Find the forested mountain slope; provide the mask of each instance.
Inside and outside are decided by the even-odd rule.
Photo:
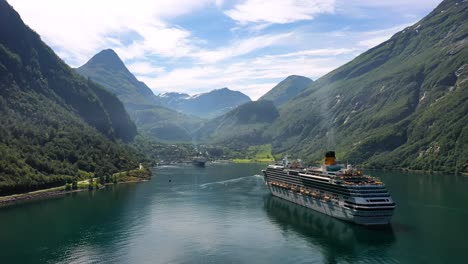
[[[278,111],[273,102],[265,100],[260,101],[256,101],[243,104],[223,115],[213,119],[208,122],[197,131],[197,139],[201,142],[222,144],[234,148],[249,147],[247,146],[261,144],[269,141],[267,139],[262,137],[265,128],[276,120],[279,116]]]
[[[6,1],[0,0],[0,76],[0,195],[51,186],[62,185],[65,181],[82,177],[88,173],[107,173],[137,166],[135,155],[130,149],[115,142],[132,140],[136,134],[136,128],[126,112],[121,102],[112,94],[102,87],[79,76],[68,66],[43,42],[38,35],[23,23],[20,17]]]
[[[304,90],[314,82],[306,77],[295,75],[291,75],[279,83],[264,95],[257,100],[268,100],[272,101],[277,107],[287,102],[296,96]]]
[[[311,86],[294,99],[285,104],[281,109],[279,119],[265,131],[265,137],[272,137],[274,141],[274,151],[284,153],[295,153],[299,156],[306,156],[313,160],[318,160],[326,149],[336,149],[339,158],[377,168],[388,168],[399,167],[422,170],[449,171],[467,171],[468,156],[468,1],[445,0],[432,12],[419,22],[395,34],[392,38],[360,55],[355,59],[314,82]]]

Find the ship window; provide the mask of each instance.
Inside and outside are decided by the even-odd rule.
[[[371,202],[382,202],[389,201],[387,199],[370,199]]]

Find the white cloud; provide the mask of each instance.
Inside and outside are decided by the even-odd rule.
[[[73,66],[79,66],[102,49],[113,48],[137,77],[158,91],[172,91],[198,93],[226,86],[243,92],[256,99],[285,77],[292,74],[302,75],[316,79],[348,61],[362,52],[388,39],[393,34],[408,25],[392,26],[380,30],[364,31],[358,26],[360,20],[352,20],[348,26],[339,30],[327,20],[320,20],[319,14],[332,14],[354,19],[360,15],[379,18],[378,14],[391,13],[391,17],[399,12],[404,19],[389,21],[374,20],[376,24],[366,25],[366,28],[378,28],[408,22],[408,11],[418,13],[410,20],[416,20],[421,11],[434,7],[440,0],[396,0],[392,1],[366,0],[240,0],[236,2],[219,0],[176,0],[166,1],[136,0],[132,1],[124,0],[43,0],[39,1],[21,0],[8,0],[22,17],[65,61]],[[197,24],[187,24],[185,28],[169,22],[175,17],[186,15],[193,17],[203,15],[195,12],[210,6],[227,16],[224,21],[218,20],[208,23],[218,23],[224,26],[229,34],[199,39],[195,28],[211,29],[211,25]],[[307,24],[294,22],[315,19]],[[236,22],[236,27],[232,28],[233,24],[229,17]],[[194,19],[195,23],[205,23]],[[208,35],[212,32],[201,32]]]
[[[231,56],[222,57],[226,60],[210,60],[210,56],[199,58],[205,63],[175,69],[161,73],[156,76],[138,76],[151,87],[159,91],[180,91],[192,93],[198,93],[226,86],[232,89],[239,90],[245,93],[255,100],[265,93],[281,80],[292,74],[301,75],[316,79],[344,64],[369,48],[378,44],[388,39],[396,32],[405,28],[407,24],[371,31],[353,31],[348,28],[342,30],[337,33],[322,32],[313,33],[295,32],[286,38],[287,42],[301,35],[300,42],[310,39],[316,40],[307,46],[328,47],[324,48],[308,49],[258,56],[251,55],[247,56],[242,56],[240,60],[230,60]],[[235,50],[235,44],[217,50],[222,54],[234,54],[229,50]],[[335,47],[329,44],[333,43]]]
[[[420,17],[420,13],[427,13],[437,6],[443,0],[384,0],[337,0],[336,7],[336,14],[357,18],[368,18],[375,17],[375,13],[385,16],[392,17],[398,16],[410,18],[416,18]]]
[[[155,88],[159,91],[171,92],[172,91],[186,91],[182,87],[189,87],[192,93],[202,92],[226,86],[232,89],[244,92],[250,96],[255,100],[274,86],[278,82],[289,75],[296,74],[316,78],[332,70],[345,62],[341,59],[332,57],[325,58],[284,57],[280,56],[264,56],[256,58],[245,59],[241,62],[233,63],[224,63],[208,65],[201,65],[183,68],[178,68],[155,77],[143,76],[137,76],[150,87]]]
[[[234,42],[228,46],[220,48],[216,50],[204,50],[196,53],[191,56],[199,59],[203,62],[213,63],[229,58],[231,58],[250,53],[256,50],[275,45],[282,44],[289,38],[294,34],[291,32],[289,33],[274,34],[255,36],[256,37],[247,38]]]
[[[359,41],[358,45],[367,48],[371,48],[378,45],[383,42],[389,39],[389,36],[379,36],[381,37],[376,37]]]
[[[433,8],[443,0],[423,0],[425,1],[417,0],[393,0],[389,1],[377,0],[336,0],[338,1],[337,5],[342,6],[368,7],[389,8],[406,9],[411,8],[409,9],[426,8]]]
[[[212,2],[212,0],[185,0],[155,1],[135,0],[131,1],[119,0],[101,0],[97,1],[91,0],[43,0],[39,1],[19,0],[10,0],[9,2],[21,15],[25,22],[33,27],[44,39],[50,45],[58,52],[67,57],[63,58],[74,67],[83,63],[93,55],[102,49],[122,47],[119,51],[127,58],[134,57],[147,53],[153,53],[165,56],[174,56],[186,54],[191,50],[191,33],[181,28],[167,25],[163,20],[165,18],[179,16],[200,8]],[[130,32],[138,32],[142,39],[137,41],[124,51],[122,41],[118,36]]]
[[[156,75],[165,73],[165,67],[159,67],[152,64],[148,62],[142,61],[140,62],[136,62],[129,64],[126,65],[127,67],[133,74],[138,75]]]
[[[142,25],[135,29],[138,34],[144,36],[144,38],[136,41],[129,45],[120,45],[116,50],[124,60],[133,59],[150,55],[158,55],[163,57],[172,58],[184,57],[198,48],[191,42],[194,42],[190,32],[181,28],[167,26],[163,24],[158,25]]]
[[[393,35],[400,30],[402,30],[407,27],[411,25],[412,24],[403,24],[401,25],[400,25],[384,29],[365,32],[361,32],[360,37],[361,41],[358,41],[358,45],[366,49],[368,49],[374,47],[387,40]]]
[[[267,1],[261,0],[249,0],[237,5],[232,9],[226,11],[225,14],[231,18],[243,24],[250,23],[272,23],[283,24],[303,20],[308,20],[313,19],[316,15],[324,13],[333,13],[335,6],[335,0],[310,0],[306,1],[302,0],[271,0]]]
[[[224,1],[222,0],[215,0],[215,3],[217,7],[222,7],[224,3]]]
[[[329,48],[325,48],[323,49],[318,49],[302,50],[294,52],[277,55],[277,57],[287,57],[306,56],[334,56],[353,53],[357,50],[353,48],[333,48],[335,49]]]

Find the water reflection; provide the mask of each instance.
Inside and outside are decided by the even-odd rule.
[[[99,261],[99,256],[115,245],[120,245],[120,250],[125,250],[125,245],[121,243],[131,235],[135,235],[138,227],[142,225],[142,220],[147,212],[145,203],[138,202],[142,194],[134,190],[139,186],[111,186],[98,192],[87,192],[70,194],[64,197],[50,200],[40,200],[1,209],[0,220],[1,231],[0,248],[6,248],[10,250],[0,250],[0,257],[3,263],[33,263],[62,261],[67,264],[73,261],[82,262]]]
[[[370,261],[375,261],[382,262],[384,259],[380,259],[379,255],[369,254],[371,252],[377,252],[381,256],[395,241],[395,236],[391,226],[377,228],[369,228],[341,221],[271,195],[266,195],[264,198],[264,208],[268,216],[276,224],[286,233],[291,232],[295,232],[304,238],[315,247],[318,246],[322,248],[327,263],[337,263],[341,260],[348,262],[354,262],[358,260],[362,260],[363,257]],[[387,256],[385,262],[390,261]]]
[[[152,181],[142,184],[116,186],[93,193],[80,193],[65,197],[22,204],[0,210],[0,263],[270,263],[464,263],[467,247],[465,226],[468,221],[468,194],[468,177],[436,177],[432,175],[373,171],[375,175],[383,179],[398,205],[390,229],[371,229],[341,221],[270,195],[260,176],[250,176],[258,173],[265,165],[245,164],[234,164],[222,165],[214,164],[200,170],[191,166],[164,167],[155,169]]]

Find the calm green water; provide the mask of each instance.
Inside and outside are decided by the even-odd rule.
[[[0,209],[0,263],[467,263],[468,245],[468,178],[464,177],[392,172],[371,172],[384,180],[398,206],[390,228],[380,229],[371,229],[339,221],[271,196],[267,191],[259,174],[263,165],[251,164],[231,164],[227,165],[210,165],[204,169],[190,166],[162,167],[154,169],[155,176],[151,182],[113,186],[101,191],[77,193],[64,197],[25,203]]]

